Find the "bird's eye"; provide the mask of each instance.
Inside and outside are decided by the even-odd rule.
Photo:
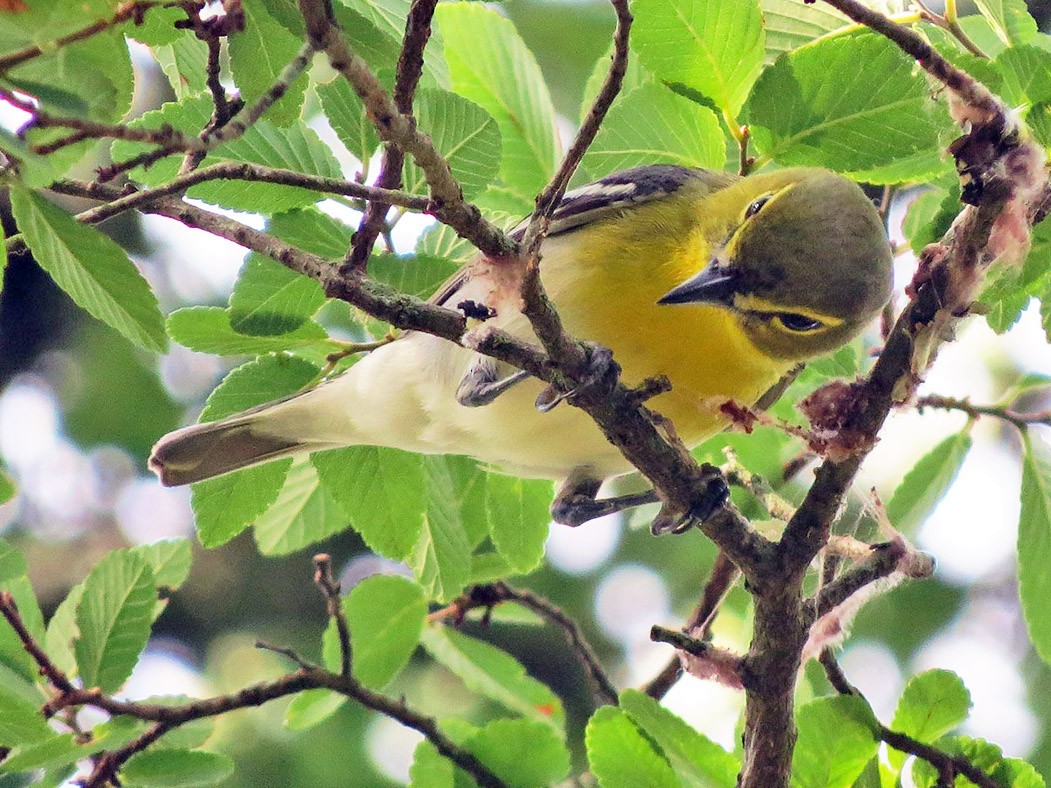
[[[752,202],[747,208],[745,214],[745,218],[750,218],[756,215],[770,199],[770,195],[765,195]]]
[[[786,329],[793,332],[807,332],[816,330],[824,326],[821,321],[805,315],[794,313],[781,313],[775,316],[775,320],[781,324]]]

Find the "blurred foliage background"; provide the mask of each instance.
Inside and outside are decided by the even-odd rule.
[[[27,255],[11,259],[0,301],[0,447],[18,476],[20,496],[0,509],[0,531],[28,555],[34,585],[47,614],[100,556],[117,545],[192,534],[192,519],[186,490],[164,490],[144,471],[148,448],[161,433],[192,420],[227,367],[220,360],[176,348],[159,364],[80,312]],[[974,733],[998,740],[1008,754],[1028,756],[1045,777],[1051,777],[1051,671],[1028,651],[1014,590],[1012,553],[1017,483],[1017,441],[1012,431],[982,423],[980,456],[949,495],[957,502],[931,519],[941,531],[909,535],[934,549],[956,541],[965,551],[932,580],[906,586],[874,602],[859,616],[844,658],[847,672],[885,716],[908,672],[937,664],[960,672],[975,698]],[[287,668],[280,658],[252,647],[258,637],[316,659],[319,633],[325,625],[324,605],[311,581],[311,551],[279,559],[262,557],[247,532],[219,550],[196,550],[191,578],[172,600],[129,692],[205,694],[237,690],[248,676],[278,675]],[[698,531],[679,538],[653,539],[644,527],[612,521],[552,533],[549,565],[525,580],[581,622],[621,686],[641,683],[659,671],[670,650],[647,642],[650,623],[678,624],[691,610],[715,553]],[[285,730],[278,704],[225,716],[219,721],[218,746],[238,761],[230,786],[381,786],[402,784],[416,739],[388,720],[378,720],[351,704],[306,735]],[[577,119],[586,79],[608,46],[613,18],[606,3],[511,0],[500,4],[537,56],[562,116]],[[235,249],[210,241],[192,249],[173,247],[163,222],[126,216],[105,226],[142,265],[168,311],[187,303],[223,303],[241,260]],[[1030,367],[1049,369],[1047,349],[1028,351],[1024,319],[1021,339],[996,339],[977,325],[941,359],[928,388],[990,401]],[[578,729],[591,711],[589,685],[556,631],[497,619],[489,627],[468,623],[468,630],[509,650],[565,700],[571,729]],[[894,426],[870,467],[870,480],[888,495],[916,458],[963,420],[934,414]],[[673,708],[725,745],[733,747],[736,695],[696,684],[674,689],[669,701]],[[419,661],[394,687],[425,713],[468,696],[442,668]],[[344,588],[373,571],[398,571],[367,552],[352,531],[319,545],[343,567]],[[138,51],[137,113],[172,98],[157,66]],[[772,472],[791,452],[778,435],[760,432],[739,442],[742,451],[765,453]],[[724,637],[743,636],[746,595],[736,590],[720,623]],[[1043,30],[1051,20],[1051,1],[1029,4]],[[4,228],[13,230],[8,205],[0,205]],[[807,670],[814,687],[824,686],[817,670]],[[1008,354],[997,342],[1018,346]],[[580,759],[582,741],[571,742]],[[969,624],[957,626],[964,610]]]

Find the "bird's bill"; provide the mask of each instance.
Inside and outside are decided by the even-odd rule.
[[[713,260],[697,274],[674,288],[658,300],[657,304],[708,304],[726,306],[730,305],[737,290],[738,280],[737,274],[729,266]]]

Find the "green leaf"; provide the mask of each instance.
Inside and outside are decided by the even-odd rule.
[[[0,747],[12,747],[43,742],[58,736],[50,727],[40,710],[44,699],[34,703],[13,692],[11,688],[0,684]]]
[[[566,776],[570,768],[570,754],[564,743],[552,728],[543,723],[521,719],[500,719],[487,724],[464,743],[467,749],[484,763],[498,777],[511,788],[532,788],[554,784]]]
[[[72,587],[55,611],[47,625],[45,643],[45,650],[57,667],[69,675],[74,674],[78,668],[74,651],[74,641],[79,635],[76,619],[77,609],[84,591],[84,580]]]
[[[422,459],[419,455],[385,447],[356,446],[316,453],[311,457],[323,487],[335,501],[371,550],[393,560],[403,560],[410,554],[420,535],[425,511]]]
[[[923,193],[909,206],[902,228],[914,252],[919,253],[927,245],[942,237],[961,208],[959,187],[947,189],[936,188]]]
[[[192,558],[192,547],[189,539],[169,539],[131,548],[130,552],[146,560],[151,566],[156,585],[174,591],[181,587],[189,575]]]
[[[1051,563],[1051,452],[1045,444],[1026,433],[1023,438],[1025,450],[1021,492],[1021,509],[1018,533],[1019,593],[1023,614],[1034,648],[1045,662],[1051,663],[1051,609],[1046,602],[1051,596],[1051,574],[1046,570]]]
[[[584,89],[584,93],[580,108],[579,122],[583,123],[592,106],[595,99],[599,93],[609,71],[613,50],[612,44],[607,50],[596,62]],[[627,67],[617,99],[617,103],[640,86],[655,84],[654,76],[649,72],[640,66],[637,58],[629,58]],[[613,106],[617,106],[616,101]]]
[[[887,506],[887,515],[896,528],[912,534],[932,511],[954,482],[973,442],[969,427],[961,432],[942,441],[916,463],[895,491]]]
[[[969,692],[956,674],[945,670],[931,670],[910,679],[900,698],[890,728],[896,732],[904,734],[924,743],[934,742],[963,722],[967,717],[972,704]],[[908,754],[892,750],[889,754],[890,763],[896,773],[900,772]]]
[[[284,266],[269,258],[253,253],[247,259],[239,274],[229,300],[230,325],[238,333],[257,336],[271,336],[288,334],[306,324],[325,302],[325,295],[319,283]]]
[[[405,578],[393,575],[375,575],[364,580],[355,586],[345,601],[345,609],[353,640],[353,674],[364,686],[381,691],[407,664],[419,642],[427,612],[427,601],[421,587]]]
[[[307,322],[292,332],[276,336],[250,336],[236,332],[231,323],[231,311],[218,307],[191,307],[174,311],[169,316],[167,323],[168,331],[174,341],[192,350],[219,355],[253,355],[290,350],[314,350],[324,353],[335,349],[323,328],[314,322]]]
[[[290,211],[272,216],[268,224],[268,230],[282,240],[307,251],[331,260],[342,259],[348,248],[353,229],[341,221],[314,208],[306,208]]]
[[[463,190],[465,198],[470,199],[487,188],[495,179],[499,171],[501,159],[501,132],[494,117],[479,105],[453,93],[432,89],[418,91],[414,107],[419,128],[430,136],[438,152],[443,155]],[[406,162],[404,184],[409,193],[426,194],[428,189],[423,172],[410,161]]]
[[[473,3],[439,5],[436,13],[445,41],[445,54],[454,91],[484,108],[497,121],[502,140],[501,180],[519,196],[531,201],[554,172],[560,153],[551,99],[536,60],[519,36],[512,23],[492,9]]]
[[[300,549],[346,529],[349,525],[341,507],[320,480],[317,470],[308,457],[294,457],[283,484],[274,503],[255,520],[254,536],[260,551],[266,555],[284,555]]]
[[[50,769],[74,763],[104,750],[118,748],[128,743],[143,731],[146,726],[142,721],[119,717],[91,728],[91,742],[78,744],[76,735],[72,733],[55,735],[37,742],[20,746],[11,752],[0,764],[0,774],[12,774],[39,769]]]
[[[467,636],[455,630],[442,626],[428,626],[423,631],[421,642],[433,658],[459,677],[469,689],[483,695],[528,719],[543,723],[562,735],[565,717],[561,701],[548,687],[527,675],[522,665],[510,655],[489,644]]]
[[[985,19],[989,22],[996,34],[1004,44],[1009,46],[1028,43],[1036,37],[1038,30],[1036,22],[1029,13],[1024,0],[975,0],[975,4]]]
[[[25,575],[21,574],[0,582],[0,589],[11,594],[20,612],[24,624],[38,642],[44,637],[43,617],[32,586]],[[24,646],[12,627],[4,620],[0,619],[0,665],[17,674],[30,683],[39,679],[39,672],[36,664],[25,650]]]
[[[161,352],[167,349],[164,321],[150,287],[123,250],[115,242],[92,227],[80,223],[52,203],[24,188],[12,186],[10,193],[12,211],[28,245],[37,261],[78,305],[137,345],[151,351]]]
[[[131,673],[149,637],[157,595],[151,567],[145,559],[128,551],[113,551],[99,561],[84,581],[84,588],[76,613],[76,624],[80,634],[74,645],[79,672],[85,687],[99,687],[103,692],[110,693],[118,690]]]
[[[836,696],[817,699],[800,707],[797,713],[798,739],[793,757],[791,785],[795,788],[850,788],[877,752],[879,743],[876,733],[876,721],[866,701],[856,696]]]
[[[713,100],[720,110],[733,116],[740,110],[760,70],[764,54],[765,36],[758,0],[725,0],[703,3],[660,0],[634,0],[632,11],[636,19],[631,31],[633,48],[643,65],[665,83],[682,85]]]
[[[994,61],[994,65],[1003,77],[1002,97],[1013,106],[1030,105],[1051,101],[1051,52],[1033,45],[1011,46],[1002,52]]]
[[[136,754],[129,759],[120,772],[121,783],[131,788],[192,788],[214,785],[230,776],[234,769],[234,762],[226,755],[198,750],[178,750],[150,749]]]
[[[181,37],[171,44],[151,47],[153,54],[172,88],[177,100],[181,101],[207,89],[206,77],[208,53],[207,44],[191,33]]]
[[[151,749],[193,749],[203,746],[215,732],[218,720],[216,717],[204,717],[178,726],[166,734],[159,740],[151,745]],[[166,706],[183,706],[195,699],[182,695],[172,694],[152,696],[142,699],[142,702]],[[117,716],[113,721],[124,719]]]
[[[28,569],[28,565],[24,557],[5,540],[0,539],[0,583],[25,575]]]
[[[933,114],[928,85],[913,73],[913,62],[902,54],[893,43],[877,35],[863,34],[822,40],[781,58],[758,79],[749,102],[748,115],[754,143],[765,155],[784,165],[814,165],[847,172],[883,166],[921,152],[939,152],[941,131],[950,125],[946,113]],[[828,73],[838,74],[834,87],[828,79]]]
[[[669,163],[692,167],[721,168],[726,157],[726,146],[718,120],[711,110],[674,93],[661,85],[644,85],[623,96],[614,104],[596,138],[583,160],[582,165],[592,177],[597,177],[616,171],[646,164]]]
[[[195,37],[191,31],[176,27],[177,23],[186,20],[186,13],[180,8],[153,7],[144,16],[141,24],[136,24],[127,28],[125,32],[130,38],[150,46],[164,45],[171,44],[185,36]]]
[[[330,150],[306,124],[296,123],[286,128],[280,128],[264,119],[255,123],[239,138],[221,145],[208,153],[202,167],[225,161],[235,161],[287,169],[306,174],[337,178],[341,176],[339,165]],[[199,184],[187,190],[187,195],[223,207],[269,215],[312,205],[322,199],[320,193],[298,187],[255,182],[250,189],[237,180],[216,180]],[[157,128],[167,123],[179,131],[196,136],[209,120],[213,110],[210,95],[195,95],[178,102],[167,103],[161,109],[148,112],[127,125],[133,128]],[[153,188],[176,177],[183,154],[166,157],[146,168],[136,168],[129,173],[133,179]],[[111,153],[115,161],[124,161],[153,148],[147,144],[119,140],[113,143]]]
[[[851,21],[831,7],[816,3],[807,3],[803,0],[760,0],[766,36],[764,64],[773,63],[780,54],[788,52],[832,31],[851,25]]]
[[[486,507],[490,522],[492,540],[498,551],[507,561],[516,573],[524,574],[536,569],[543,559],[545,542],[551,519],[549,508],[552,496],[551,483],[540,480],[528,480],[494,473],[489,475],[486,491]]]
[[[284,459],[239,471],[192,485],[192,500],[199,540],[206,547],[214,547],[229,541],[273,504],[282,487],[292,460]],[[294,394],[316,378],[319,368],[305,360],[285,355],[272,355],[259,358],[231,371],[210,395],[200,418],[201,422],[214,421],[256,406]]]
[[[694,786],[698,788],[735,788],[740,767],[740,763],[737,758],[691,727],[679,717],[642,692],[629,689],[620,695],[620,708],[628,714],[634,724],[659,747],[674,769],[684,786]]]
[[[316,87],[316,91],[326,117],[340,140],[360,163],[367,164],[379,146],[379,138],[361,100],[354,91],[347,80],[338,75],[333,81]]]
[[[309,689],[295,695],[285,711],[284,722],[285,726],[291,730],[304,730],[321,723],[341,708],[348,698],[338,693],[325,689]]]
[[[407,561],[416,577],[430,597],[440,601],[449,601],[459,594],[470,582],[471,547],[459,508],[451,505],[448,496],[428,495],[425,503],[426,509],[419,536]]]
[[[486,504],[488,482],[491,475],[485,472],[476,460],[468,457],[449,455],[425,455],[423,459],[426,482],[427,496],[432,506],[440,507],[449,512],[448,516],[458,518],[472,548],[477,547],[490,535],[490,522]]]
[[[454,788],[458,770],[452,762],[442,756],[428,739],[424,739],[415,747],[413,763],[410,768],[411,788]]]
[[[251,106],[275,84],[282,70],[297,56],[302,43],[269,14],[263,0],[242,0],[241,5],[245,15],[245,29],[233,33],[228,37],[230,66],[242,98]],[[304,97],[306,79],[301,75],[288,88],[279,100],[268,109],[264,117],[278,126],[288,126],[299,119]]]
[[[449,277],[458,270],[457,264],[443,257],[422,254],[407,255],[373,254],[369,263],[369,276],[398,290],[425,300],[435,293]]]
[[[652,744],[635,725],[623,710],[611,706],[603,706],[593,714],[586,727],[585,740],[590,767],[602,788],[637,788],[642,785],[651,788],[678,788],[680,784],[667,760],[655,750]]]

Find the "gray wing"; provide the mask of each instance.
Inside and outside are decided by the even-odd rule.
[[[714,192],[731,184],[740,177],[730,173],[659,164],[642,166],[614,173],[599,180],[567,192],[553,214],[547,237],[558,236],[609,217],[625,209],[669,196],[689,184],[699,184]],[[459,271],[436,292],[431,301],[439,305],[447,303],[461,286],[469,274],[466,267]],[[522,239],[530,217],[526,218],[509,233],[516,241]]]

